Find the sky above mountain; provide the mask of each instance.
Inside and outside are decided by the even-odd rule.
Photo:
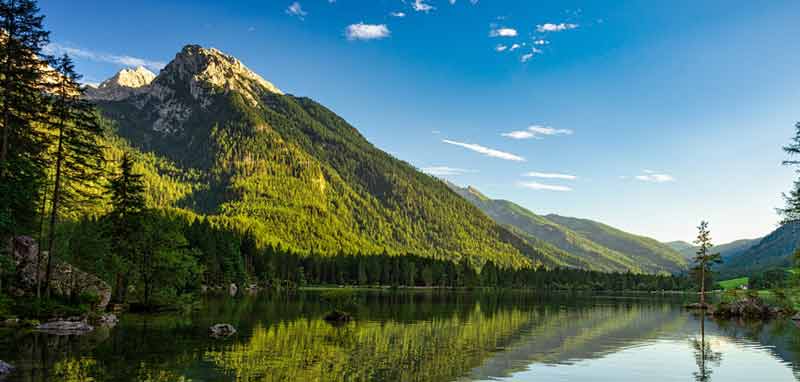
[[[50,51],[71,53],[87,82],[98,83],[125,67],[144,65],[157,73],[187,43],[215,47],[232,55],[287,93],[314,98],[348,120],[378,147],[426,171],[461,185],[474,185],[493,198],[512,200],[538,213],[552,213],[589,218],[662,240],[692,240],[699,220],[708,219],[717,242],[762,236],[776,228],[776,208],[782,205],[781,192],[790,189],[793,169],[781,167],[782,148],[793,134],[793,123],[800,118],[800,22],[800,2],[654,1],[566,1],[438,0],[174,1],[142,0],[135,2],[41,0],[40,5],[52,34]]]

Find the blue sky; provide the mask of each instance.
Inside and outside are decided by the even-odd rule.
[[[156,69],[170,60],[183,45],[193,43],[215,47],[241,59],[246,65],[287,92],[316,99],[347,119],[377,146],[399,158],[462,185],[473,185],[491,197],[512,200],[538,213],[552,213],[596,219],[624,229],[664,240],[692,240],[699,220],[709,219],[717,243],[763,235],[777,227],[775,208],[782,205],[781,193],[790,187],[794,172],[781,166],[781,148],[793,134],[793,123],[800,118],[800,22],[800,1],[704,1],[557,1],[549,2],[486,0],[400,0],[202,1],[149,1],[128,2],[40,0],[55,46],[78,50],[77,65],[88,82],[99,82],[129,64],[142,63]]]

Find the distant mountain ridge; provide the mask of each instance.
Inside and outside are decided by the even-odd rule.
[[[729,278],[752,275],[773,268],[788,268],[793,266],[795,253],[798,249],[800,242],[800,222],[781,226],[760,240],[755,240],[744,248],[740,246],[738,250],[723,259],[723,263],[718,268],[721,278]]]
[[[649,238],[629,234],[606,225],[588,220],[562,217],[557,215],[540,216],[512,202],[503,200],[492,200],[473,187],[460,187],[448,182],[452,189],[499,223],[511,227],[529,240],[547,243],[575,258],[582,266],[591,269],[605,271],[662,272],[679,272],[686,269],[687,263],[685,259],[669,247]]]

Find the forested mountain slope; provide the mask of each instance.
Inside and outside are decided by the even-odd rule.
[[[669,260],[662,260],[663,248],[656,246],[637,246],[632,243],[627,246],[620,245],[614,249],[594,241],[589,237],[566,226],[534,213],[510,201],[490,199],[472,187],[463,188],[450,184],[451,188],[475,205],[500,224],[511,226],[532,240],[546,242],[575,257],[587,268],[601,271],[674,272],[685,268],[685,263],[670,253]],[[616,234],[633,240],[646,241],[648,245],[650,239],[637,237],[608,227]],[[658,258],[663,261],[653,261]]]
[[[679,271],[687,269],[687,261],[682,255],[666,245],[654,239],[625,232],[605,224],[590,220],[562,216],[552,214],[544,216],[549,220],[566,227],[580,234],[594,242],[612,250],[620,252],[635,258],[642,263],[669,271]]]
[[[242,229],[253,230],[260,242],[282,244],[306,253],[412,254],[451,260],[467,259],[477,264],[489,259],[502,266],[520,267],[531,263],[549,266],[580,266],[580,262],[547,246],[538,246],[494,222],[439,181],[394,158],[370,144],[355,128],[326,108],[310,99],[287,95],[248,69],[236,59],[217,50],[189,44],[149,84],[121,99],[98,98],[94,100],[106,118],[114,121],[118,134],[137,148],[175,164],[176,178],[191,180],[191,184],[174,197],[164,197],[176,206],[207,214],[223,215],[238,221]]]
[[[772,268],[787,268],[793,265],[793,257],[800,241],[800,223],[783,225],[750,247],[725,259],[718,269],[722,277],[726,278],[751,275]]]

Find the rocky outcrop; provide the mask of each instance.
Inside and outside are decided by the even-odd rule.
[[[156,77],[156,75],[144,67],[140,66],[134,69],[123,69],[115,75],[102,83],[97,87],[88,87],[84,95],[86,99],[94,101],[102,100],[103,101],[117,101],[125,99],[138,94],[142,94],[147,91],[147,87]]]
[[[221,338],[230,336],[236,333],[236,329],[232,325],[228,324],[214,324],[209,329],[209,336],[216,338]]]
[[[726,318],[761,319],[768,319],[781,316],[787,316],[792,314],[793,312],[783,309],[769,306],[760,298],[756,296],[746,296],[731,302],[724,302],[715,307],[709,309],[708,313],[716,317]]]
[[[235,283],[231,283],[229,286],[228,291],[230,296],[236,296],[236,295],[238,292],[238,288],[236,284]]]
[[[10,289],[11,293],[17,296],[30,295],[35,295],[37,286],[37,276],[43,290],[45,281],[47,258],[46,252],[41,255],[36,240],[26,236],[19,236],[12,239],[10,244],[11,250],[11,255],[16,267],[16,272],[13,278],[14,282]],[[92,294],[98,297],[94,307],[97,310],[104,310],[111,297],[111,289],[109,285],[99,278],[58,259],[53,259],[50,289],[55,295],[67,298],[74,298],[86,294]]]

